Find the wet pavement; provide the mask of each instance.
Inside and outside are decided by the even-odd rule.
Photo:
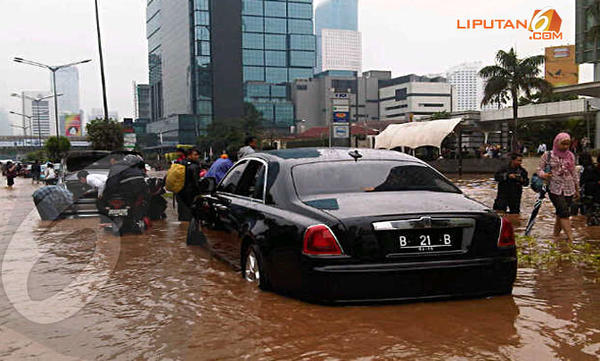
[[[520,268],[513,295],[481,299],[388,305],[332,307],[311,304],[271,293],[258,291],[244,281],[229,265],[202,248],[185,246],[186,224],[177,223],[170,207],[167,221],[158,222],[144,235],[117,238],[99,229],[99,218],[40,222],[31,199],[33,189],[28,180],[18,179],[15,189],[0,188],[0,255],[2,259],[2,286],[0,290],[0,360],[24,359],[149,360],[213,360],[218,359],[285,360],[598,360],[600,356],[600,287],[597,276],[580,267],[562,264],[544,269]],[[466,194],[489,205],[495,196],[495,184],[487,175],[456,181]],[[554,218],[549,201],[543,208],[533,235],[550,240]],[[574,220],[577,238],[593,243],[600,241],[600,227],[586,228],[580,216]],[[511,217],[518,232],[522,232],[535,198],[531,191],[525,190],[521,216]]]

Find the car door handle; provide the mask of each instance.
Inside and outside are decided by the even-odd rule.
[[[228,207],[223,205],[215,205],[215,208],[217,211],[224,212],[228,211]]]

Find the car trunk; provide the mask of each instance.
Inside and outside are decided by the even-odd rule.
[[[485,206],[458,193],[448,193],[421,191],[358,193],[334,194],[304,199],[304,203],[338,219],[343,226],[344,231],[337,231],[336,235],[345,253],[355,258],[368,262],[392,262],[416,260],[436,260],[487,257],[498,253],[497,244],[500,227],[500,219]]]

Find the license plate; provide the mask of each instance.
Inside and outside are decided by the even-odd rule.
[[[450,230],[415,231],[398,233],[396,241],[398,246],[397,247],[401,253],[414,253],[443,252],[456,250],[460,249],[462,238],[459,231],[450,229]]]
[[[128,209],[109,209],[108,211],[108,215],[111,216],[127,216],[128,214]]]

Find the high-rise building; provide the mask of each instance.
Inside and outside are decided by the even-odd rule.
[[[207,125],[214,120],[239,117],[243,115],[244,101],[252,103],[273,126],[286,127],[294,123],[294,111],[289,95],[289,83],[297,78],[311,77],[315,63],[315,44],[312,19],[313,15],[312,0],[265,1],[261,0],[176,0],[171,1],[149,0],[147,4],[147,35],[149,47],[149,58],[151,106],[151,121],[147,131],[161,134],[162,143],[175,142],[192,142]]]
[[[456,100],[457,102],[456,111],[467,111],[471,110],[476,111],[481,109],[481,101],[483,98],[484,84],[483,80],[479,75],[479,71],[482,67],[482,62],[473,62],[471,63],[463,63],[448,70],[446,74],[447,81],[455,88]]]
[[[54,119],[54,101],[52,97],[48,97],[53,93],[46,91],[25,91],[22,93],[23,99],[23,114],[30,115],[31,117],[31,129],[28,133],[34,136],[52,136],[56,135],[56,128]],[[45,97],[49,98],[39,101],[32,99],[40,99]],[[30,122],[27,118],[24,122]],[[26,126],[30,124],[23,124]]]
[[[320,51],[321,57],[321,67],[322,71],[333,70],[344,70],[360,72],[362,67],[362,46],[361,33],[357,31],[333,29],[323,29],[321,33],[321,47]]]
[[[135,115],[135,119],[142,119],[148,121],[150,120],[151,116],[150,91],[150,87],[149,84],[134,84],[134,95]]]
[[[432,78],[411,74],[404,76],[379,82],[379,94],[380,116],[381,120],[396,120],[411,121],[440,112],[453,112],[456,107],[456,101],[452,85],[448,83],[446,79],[442,77],[438,77]]]
[[[61,69],[56,72],[56,92],[63,95],[58,98],[58,107],[59,113],[65,113],[78,114],[80,110],[79,83],[79,75],[76,67],[70,67]]]
[[[324,67],[324,58],[323,29],[345,30],[351,32],[358,32],[358,0],[326,0],[316,7],[315,16],[315,31],[317,42],[317,64],[315,69],[315,73],[319,73],[326,70],[349,70],[360,71],[360,67],[353,69],[328,69]],[[351,40],[350,44],[346,45],[346,52],[356,54],[362,59],[361,37],[360,33],[356,33],[350,37],[359,41]],[[337,42],[329,45],[332,50],[336,50],[331,46],[342,47],[345,45]]]
[[[9,119],[8,114],[7,112],[0,108],[0,135],[4,136],[8,136],[13,135],[13,129],[12,124]]]
[[[76,67],[70,67],[61,69],[56,72],[56,89],[57,93],[62,95],[58,97],[59,124],[60,128],[60,134],[65,134],[64,115],[75,115],[80,113],[79,81],[79,75]]]

